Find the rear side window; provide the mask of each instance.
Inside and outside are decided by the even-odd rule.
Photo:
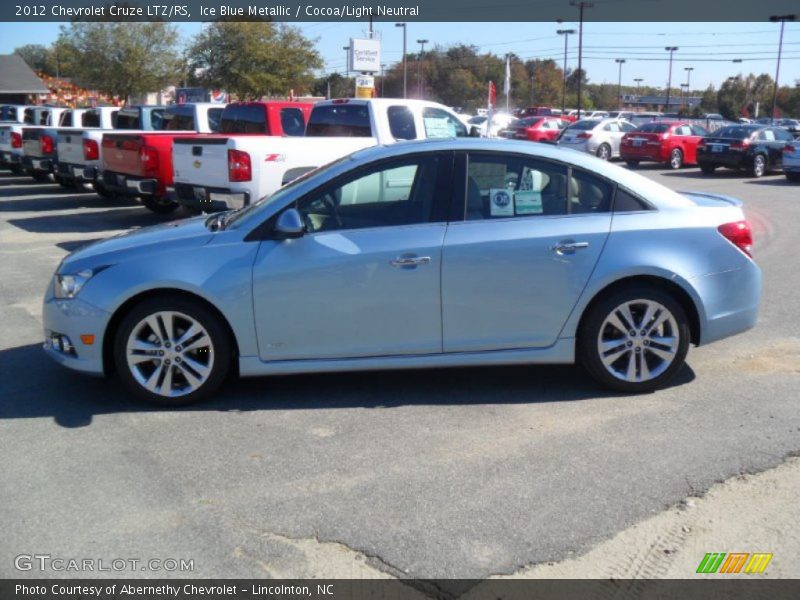
[[[82,127],[100,127],[101,124],[100,111],[95,110],[91,110],[86,112],[82,115]]]
[[[700,126],[696,125],[692,125],[691,127],[692,131],[692,134],[696,136],[704,136],[708,135],[709,132],[704,128]]]
[[[213,132],[218,132],[221,118],[224,108],[220,107],[218,108],[212,108],[208,109],[207,117],[209,124],[209,129]]]
[[[27,108],[24,112],[24,123],[29,124],[33,124],[34,122],[34,113],[33,109],[29,108]]]
[[[158,131],[165,130],[166,128],[167,122],[165,118],[165,111],[162,109],[152,109],[150,112],[150,121],[152,129]]]
[[[251,105],[244,105],[234,104],[226,107],[223,111],[219,127],[219,133],[234,134],[240,133],[249,134],[268,134],[265,107],[259,104]]]
[[[296,108],[281,108],[280,113],[281,127],[284,135],[291,136],[303,136],[305,132],[305,120],[301,109],[294,107]]]
[[[569,188],[569,213],[600,213],[610,211],[613,188],[610,183],[596,176],[573,168]]]
[[[113,126],[117,129],[125,129],[129,130],[140,129],[140,117],[138,111],[127,111],[121,110],[116,113],[112,119]]]
[[[190,131],[196,129],[195,116],[195,110],[193,106],[179,105],[175,106],[171,106],[164,111],[163,116],[165,125],[164,129],[171,131]]]
[[[466,128],[461,121],[446,111],[432,107],[427,107],[423,109],[423,121],[427,138],[442,138],[467,137]]]
[[[404,106],[391,106],[386,110],[392,136],[398,140],[412,140],[417,138],[415,123],[413,115],[409,108]]]
[[[626,190],[618,186],[614,198],[614,204],[613,208],[614,212],[633,212],[637,211],[650,210],[650,206],[648,205],[642,200]]]
[[[372,130],[368,106],[361,104],[336,104],[330,105],[317,106],[312,110],[307,128],[306,135],[314,137],[372,137]]]

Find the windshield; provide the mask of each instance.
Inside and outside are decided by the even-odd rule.
[[[266,196],[262,198],[250,205],[232,212],[225,221],[225,226],[230,227],[242,221],[250,215],[257,212],[264,207],[280,201],[296,187],[312,177],[326,172],[347,161],[351,160],[351,156],[345,156],[332,162],[310,170],[293,180],[275,192],[270,196]]]

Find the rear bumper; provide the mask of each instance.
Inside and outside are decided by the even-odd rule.
[[[111,171],[104,171],[102,175],[102,183],[104,188],[120,195],[133,196],[156,196],[158,189],[158,180],[154,178],[144,178]]]
[[[250,194],[246,192],[241,192],[225,188],[198,186],[182,183],[174,183],[174,198],[178,203],[191,209],[206,212],[214,212],[240,208],[250,204]]]
[[[667,162],[668,158],[668,154],[663,150],[661,146],[650,146],[646,145],[638,146],[630,146],[626,145],[620,147],[620,155],[623,160],[635,160],[661,162]]]
[[[21,154],[13,152],[4,150],[5,151],[0,151],[0,164],[7,165],[17,165],[21,164]]]
[[[691,281],[703,303],[705,318],[701,323],[700,346],[752,329],[756,323],[761,293],[761,270],[753,261],[748,261],[743,268],[694,278]]]
[[[747,167],[752,164],[752,160],[743,154],[717,153],[702,152],[698,151],[697,156],[697,161],[698,165],[707,165],[720,166],[739,169]]]
[[[31,172],[51,173],[53,170],[53,161],[51,158],[43,157],[38,157],[22,156],[21,163],[24,168]]]
[[[74,181],[79,183],[85,181],[84,174],[84,165],[79,165],[71,163],[58,162],[55,166],[54,172],[63,180]]]

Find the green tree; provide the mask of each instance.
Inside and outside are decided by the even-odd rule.
[[[39,44],[27,44],[15,49],[14,54],[20,55],[30,68],[36,71],[42,71],[50,74],[47,69],[48,65],[49,50],[46,46]]]
[[[207,87],[224,89],[242,99],[255,99],[272,95],[287,95],[292,88],[297,95],[311,91],[315,79],[313,71],[322,67],[323,62],[312,41],[302,35],[298,28],[270,22],[216,22],[209,25],[195,37],[187,53],[188,63],[192,80]]]
[[[338,98],[353,97],[355,90],[355,80],[351,77],[347,78],[337,72],[332,74],[316,79],[312,86],[312,95],[327,97],[330,91],[330,98]]]
[[[556,62],[552,59],[542,60],[537,59],[526,61],[525,68],[531,82],[530,95],[527,104],[545,106],[560,107],[562,102],[563,88],[563,70],[557,66]]]
[[[66,54],[69,60],[71,73],[80,85],[126,99],[135,94],[159,91],[176,80],[181,72],[181,61],[176,49],[178,36],[174,26],[161,22],[138,23],[128,22],[111,23],[103,22],[82,22],[63,27],[58,41],[60,52]]]
[[[718,113],[717,92],[713,84],[709,84],[708,88],[704,91],[700,105],[696,109],[696,116],[698,116],[702,113]]]

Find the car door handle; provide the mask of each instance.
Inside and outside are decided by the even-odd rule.
[[[570,240],[563,240],[551,247],[551,250],[560,255],[573,254],[576,250],[588,248],[590,243],[586,242],[577,242]]]
[[[398,267],[415,267],[424,264],[429,264],[431,261],[431,257],[427,256],[406,256],[404,255],[390,261],[391,266]]]

